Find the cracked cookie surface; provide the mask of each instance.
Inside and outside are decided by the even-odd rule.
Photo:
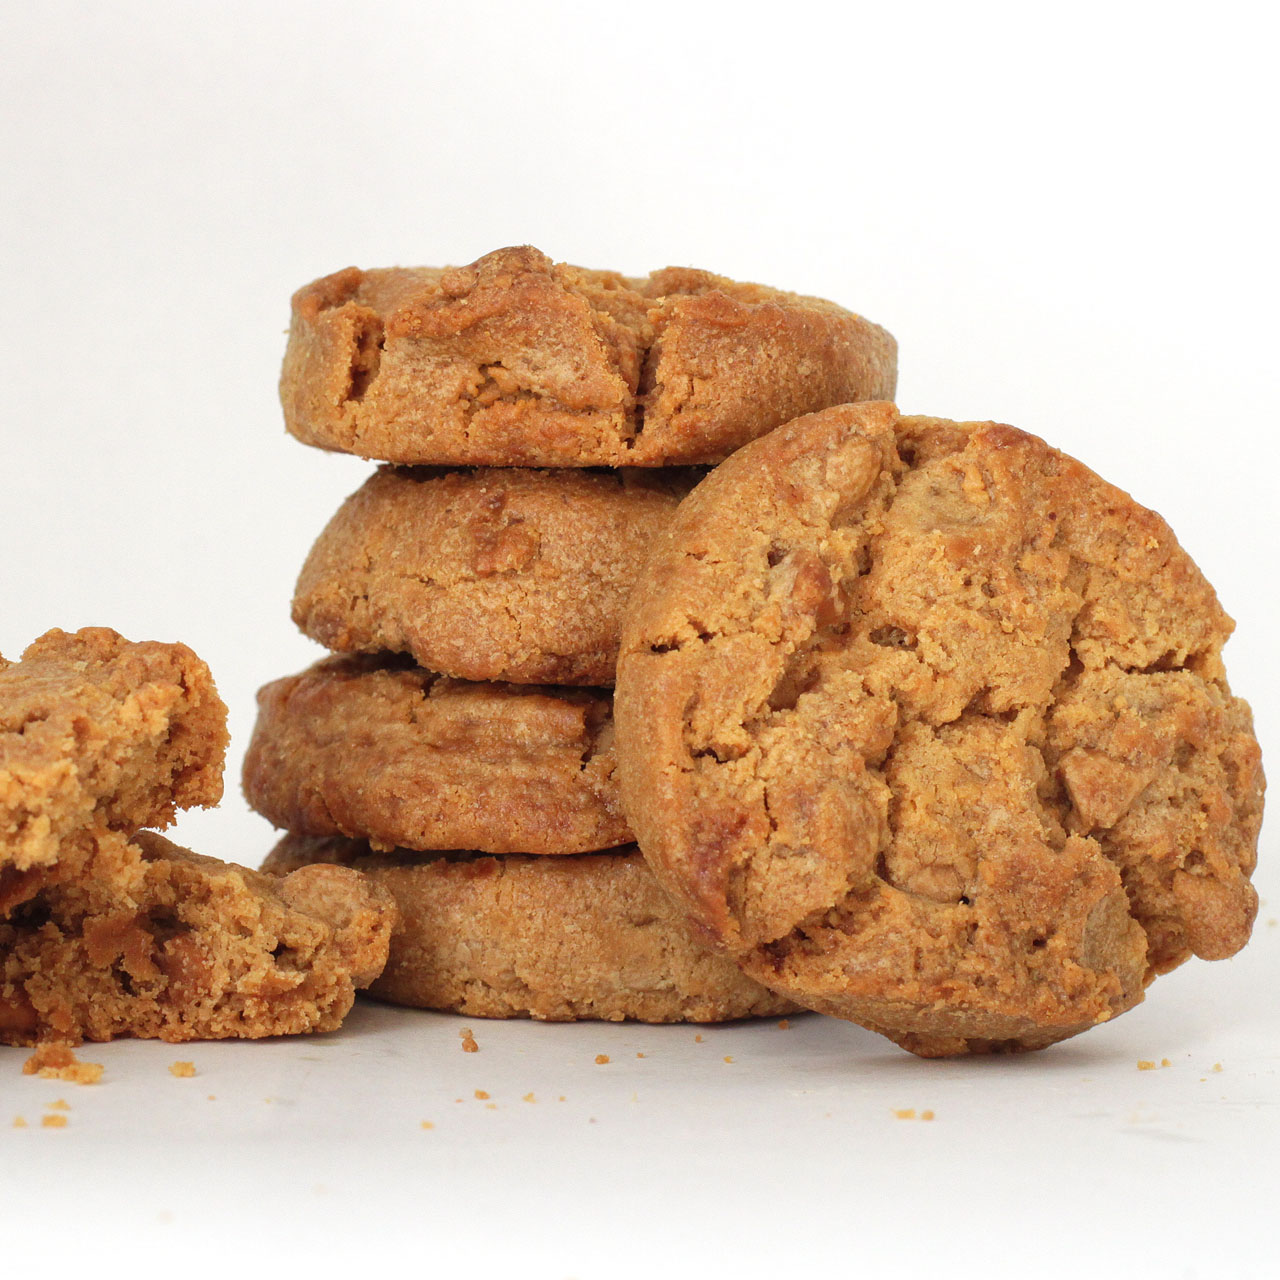
[[[794,416],[844,402],[891,396],[896,386],[896,343],[886,331],[832,303],[683,268],[667,268],[642,279],[555,263],[526,245],[497,250],[462,268],[347,269],[313,282],[296,293],[280,388],[287,429],[305,443],[396,463],[501,466],[651,466],[714,462]]]
[[[70,1042],[132,1036],[177,1041],[234,1037],[250,1038],[336,1029],[352,1005],[356,988],[367,985],[384,966],[396,913],[388,892],[347,868],[310,867],[282,880],[191,853],[148,831],[132,839],[101,827],[88,835],[92,850],[75,878],[46,886],[0,921],[0,1043],[28,1045],[49,1038]]]
[[[54,629],[31,644],[17,663],[0,659],[0,914],[61,864],[65,872],[83,851],[81,833],[87,826],[100,825],[128,833],[145,826],[168,826],[178,809],[216,804],[222,795],[222,768],[227,740],[225,711],[206,666],[186,645],[128,641],[108,628],[85,628],[73,634]]]
[[[636,573],[652,541],[702,473],[688,470],[612,471],[493,469],[454,471],[382,468],[346,501],[317,540],[300,574],[293,604],[293,619],[306,634],[333,651],[409,653],[424,668],[467,680],[580,685],[613,684],[622,611]]]
[[[355,868],[390,891],[401,913],[386,969],[369,992],[393,1003],[495,1018],[526,1017],[557,1022],[577,1019],[710,1022],[793,1013],[796,1006],[743,975],[729,959],[692,942],[677,910],[662,892],[635,847],[567,858],[495,857],[466,853],[431,856],[401,850],[376,854],[363,842],[289,835],[267,857],[263,870],[282,874],[316,863],[332,862]]]
[[[464,682],[434,675],[403,660],[351,655],[325,659],[303,673],[270,683],[259,692],[259,716],[244,764],[244,790],[250,805],[280,828],[308,835],[342,835],[367,839],[378,848],[445,849],[467,848],[496,853],[566,854],[608,848],[631,840],[615,791],[611,697],[608,691]]]
[[[1224,958],[1247,942],[1257,904],[1251,885],[1264,786],[1248,705],[1230,694],[1220,654],[1232,623],[1163,520],[1041,440],[1005,425],[900,417],[891,404],[840,407],[800,419],[735,455],[693,492],[657,545],[633,599],[619,662],[616,714],[623,804],[649,863],[707,940],[734,953],[746,972],[807,1006],[857,1021],[924,1055],[1042,1046],[1112,1017],[1140,1000],[1146,983],[1189,957]]]

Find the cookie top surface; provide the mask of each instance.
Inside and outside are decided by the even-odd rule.
[[[435,675],[402,660],[351,655],[325,659],[300,674],[273,682],[259,691],[259,718],[244,761],[244,789],[250,805],[279,827],[309,835],[342,835],[367,839],[380,848],[451,849],[560,854],[608,848],[632,838],[620,811],[615,782],[611,701],[608,691],[459,681]]]
[[[1254,864],[1264,784],[1247,706],[1229,693],[1220,655],[1232,623],[1162,519],[1039,439],[1007,426],[900,417],[891,404],[840,407],[793,422],[724,463],[683,504],[643,573],[623,638],[615,709],[624,807],[652,867],[710,940],[735,952],[748,972],[810,1006],[857,1020],[924,1054],[1046,1043],[1110,1017],[1140,999],[1144,981],[1188,956],[1226,957],[1247,941],[1257,901],[1247,878]]]
[[[652,540],[702,473],[688,469],[596,471],[483,468],[478,470],[380,469],[346,501],[317,540],[300,574],[293,604],[293,619],[307,635],[334,651],[409,653],[424,668],[467,680],[582,685],[612,685],[622,612],[636,573]]]
[[[796,415],[834,404],[894,394],[897,346],[889,333],[833,303],[688,269],[668,268],[641,279],[554,263],[536,248],[501,248],[462,268],[347,269],[307,285],[295,295],[280,388],[287,429],[305,443],[398,463],[501,466],[648,466],[713,462]]]
[[[186,645],[151,642],[132,643],[107,628],[85,628],[73,634],[53,629],[30,645],[19,662],[0,661],[0,872],[51,865],[78,830],[94,821],[128,833],[141,827],[169,825],[177,809],[216,804],[222,795],[222,766],[227,743],[226,712],[206,666]]]
[[[789,1013],[796,1006],[742,974],[731,960],[695,943],[634,846],[565,858],[375,852],[364,842],[286,836],[269,855],[263,870],[288,873],[321,861],[356,869],[391,892],[401,913],[386,970],[370,989],[374,995],[408,1006],[458,1010],[471,1016],[705,1022]]]
[[[76,874],[49,883],[0,922],[0,1043],[30,1043],[38,1039],[105,1040],[120,1036],[156,1037],[171,1041],[231,1037],[256,1037],[334,1029],[352,1005],[355,989],[372,981],[384,966],[397,913],[388,891],[349,868],[310,866],[282,880],[189,852],[148,831],[131,839],[102,827],[89,832],[92,850]]]

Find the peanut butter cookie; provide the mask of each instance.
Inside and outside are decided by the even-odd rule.
[[[748,974],[807,1006],[862,1023],[921,1055],[1046,1045],[1120,1013],[1141,999],[1145,982],[1189,957],[1225,958],[1247,942],[1257,903],[1251,886],[1264,784],[1248,706],[1229,692],[1220,655],[1232,623],[1163,520],[1043,441],[1007,426],[900,417],[890,404],[839,407],[792,423],[734,456],[693,491],[655,547],[624,629],[616,702],[623,804],[657,877],[693,917],[703,938],[733,952]]]
[[[613,471],[491,469],[448,471],[382,468],[344,504],[318,539],[300,575],[293,604],[293,619],[306,634],[333,651],[404,652],[430,670],[465,679],[580,685],[613,684],[622,609],[636,572],[652,540],[701,473],[687,470]]]
[[[251,1038],[336,1029],[353,1003],[355,989],[376,977],[385,962],[396,912],[387,892],[349,869],[314,866],[280,880],[190,853],[147,831],[132,840],[101,827],[90,834],[92,853],[75,876],[46,886],[0,921],[0,1043],[28,1045],[49,1037],[69,1042],[136,1036],[175,1041],[231,1037]]]
[[[326,659],[301,674],[273,682],[259,692],[259,719],[244,762],[244,791],[251,806],[277,826],[306,835],[343,835],[368,839],[376,848],[449,849],[462,847],[492,852],[566,854],[612,847],[632,838],[619,808],[615,785],[610,696],[606,691],[469,683],[436,676],[404,661],[345,656]]]
[[[611,853],[561,858],[493,857],[471,854],[417,855],[401,850],[375,855],[364,842],[287,836],[269,854],[263,870],[282,873],[328,861],[355,868],[390,891],[401,911],[387,967],[369,991],[396,1004],[498,1018],[523,1017],[556,1021],[577,1019],[710,1022],[791,1013],[796,1006],[744,976],[731,961],[691,942],[678,912],[660,890],[634,846]]]
[[[82,831],[94,824],[129,833],[145,826],[168,826],[178,808],[216,805],[222,794],[222,767],[227,740],[225,712],[207,668],[185,644],[131,643],[107,628],[87,628],[72,634],[53,629],[29,646],[18,663],[0,660],[0,916],[46,881],[58,863],[63,873],[86,852]]]
[[[305,443],[397,463],[504,466],[647,466],[716,462],[746,442],[799,414],[844,402],[893,395],[897,345],[886,331],[830,302],[671,267],[642,279],[562,265],[528,246],[496,250],[464,268],[347,269],[308,285],[296,294],[280,388],[287,429]]]

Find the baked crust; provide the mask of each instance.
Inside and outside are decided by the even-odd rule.
[[[710,1022],[792,1013],[796,1006],[744,976],[731,961],[691,942],[677,911],[661,891],[634,846],[604,854],[559,858],[462,854],[423,856],[401,850],[376,855],[362,842],[287,835],[264,862],[264,871],[286,872],[327,860],[356,869],[391,892],[401,913],[387,966],[370,993],[397,1004],[496,1018],[525,1017],[556,1022],[576,1019]]]
[[[189,852],[148,831],[130,839],[101,827],[85,836],[92,848],[76,877],[45,885],[0,923],[0,1043],[29,1045],[47,1039],[74,1042],[132,1036],[174,1041],[235,1037],[251,1038],[335,1029],[352,1005],[356,987],[367,985],[384,967],[396,912],[387,892],[350,869],[313,866],[281,880]]]
[[[922,1055],[1043,1046],[1120,1013],[1141,999],[1144,983],[1195,955],[1228,957],[1247,942],[1257,905],[1251,885],[1264,784],[1248,706],[1230,694],[1220,654],[1232,626],[1211,589],[1162,519],[1039,439],[1004,425],[899,417],[892,404],[845,406],[798,420],[733,456],[684,502],[641,576],[624,631],[615,704],[623,806],[660,881],[688,910],[708,941],[731,950],[749,974],[810,1007],[863,1023]]]
[[[499,249],[462,268],[347,269],[313,282],[296,293],[280,388],[287,430],[305,443],[397,463],[502,466],[653,466],[717,462],[743,444],[795,416],[834,404],[890,396],[896,387],[896,343],[886,331],[834,304],[688,269],[668,268],[641,279],[554,263],[531,246]]]
[[[368,839],[376,848],[447,849],[563,854],[609,848],[632,838],[619,807],[615,783],[610,697],[607,691],[470,683],[440,677],[401,661],[353,655],[327,658],[300,674],[270,683],[259,692],[259,717],[244,763],[244,792],[251,806],[278,827],[308,835],[342,835]]]
[[[81,831],[95,824],[128,833],[145,826],[166,827],[180,808],[215,805],[222,796],[222,767],[227,742],[226,713],[207,667],[186,645],[128,641],[108,628],[86,628],[72,634],[53,629],[29,646],[18,663],[0,660],[0,914],[38,881],[25,873],[75,860],[82,850]]]
[[[333,651],[409,653],[424,668],[466,680],[612,686],[623,606],[649,544],[702,473],[688,470],[616,471],[489,469],[458,471],[382,468],[345,502],[315,544],[300,574],[293,603],[293,619],[306,634]]]

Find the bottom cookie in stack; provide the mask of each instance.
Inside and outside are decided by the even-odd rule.
[[[796,1006],[742,974],[732,961],[696,943],[633,845],[606,852],[553,857],[467,853],[374,852],[364,840],[286,835],[266,858],[262,870],[281,876],[313,864],[328,863],[355,868],[391,892],[401,913],[386,969],[368,991],[395,1004],[463,1013],[476,1017],[703,1023],[792,1013]]]

